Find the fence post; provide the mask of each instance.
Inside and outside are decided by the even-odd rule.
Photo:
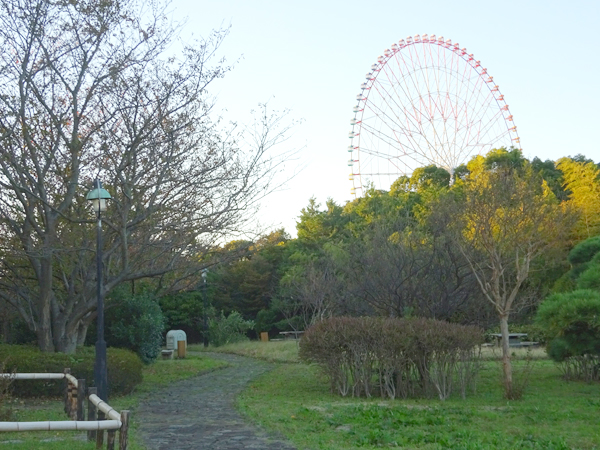
[[[186,357],[186,341],[180,340],[181,341],[177,341],[177,357],[180,359],[182,359]]]
[[[78,379],[77,396],[76,413],[76,420],[81,421],[85,421],[84,400],[85,400],[86,384],[85,379]]]
[[[95,421],[97,416],[96,412],[96,408],[94,404],[88,399],[88,421]],[[96,438],[96,430],[89,430],[87,434],[88,438],[88,441],[94,441]],[[88,396],[93,395],[91,394],[97,395],[97,387],[89,387],[88,390]]]
[[[103,444],[104,436],[104,430],[99,429],[96,433],[96,449],[101,449]],[[99,410],[97,410],[97,419],[100,421],[105,419],[105,416],[103,412]]]
[[[107,430],[107,450],[114,450],[115,446],[115,435],[116,431],[114,430]]]
[[[70,412],[69,416],[71,420],[76,420],[77,414],[77,401],[78,403],[77,396],[78,390],[72,382],[69,382],[70,398]]]
[[[71,412],[71,401],[70,394],[71,396],[70,384],[69,380],[65,377],[65,384],[64,405],[64,411],[70,418]],[[70,368],[65,368],[63,372],[65,375],[70,373],[71,372]]]
[[[128,440],[128,430],[130,411],[128,410],[122,410],[121,413],[121,420],[122,424],[121,428],[119,432],[119,450],[127,450]]]

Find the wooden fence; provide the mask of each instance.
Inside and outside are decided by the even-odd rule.
[[[88,440],[95,440],[97,449],[102,448],[104,439],[104,430],[107,430],[107,450],[115,450],[115,434],[119,429],[119,450],[127,450],[128,441],[129,411],[124,410],[119,413],[96,395],[96,388],[91,387],[86,390],[86,384],[84,379],[77,379],[70,373],[70,369],[65,369],[64,373],[0,373],[0,377],[18,380],[42,380],[65,379],[64,410],[71,421],[12,422],[0,422],[0,432],[5,431],[88,431]],[[88,416],[85,420],[85,406],[86,392],[87,394]]]

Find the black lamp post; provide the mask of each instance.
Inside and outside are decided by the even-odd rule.
[[[204,347],[208,347],[209,342],[208,341],[208,334],[207,311],[207,277],[208,269],[202,269],[203,287],[203,343]]]
[[[108,385],[107,374],[107,368],[106,343],[104,339],[104,304],[102,292],[102,241],[101,218],[101,213],[106,210],[106,200],[111,198],[110,194],[103,188],[100,181],[96,178],[93,190],[88,193],[86,199],[91,201],[95,212],[97,213],[97,253],[96,257],[97,271],[97,340],[95,348],[96,356],[95,360],[94,377],[95,384],[98,396],[104,401],[108,401],[107,394]]]

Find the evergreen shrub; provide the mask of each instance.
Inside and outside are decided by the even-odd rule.
[[[600,236],[594,236],[583,241],[577,244],[570,252],[568,256],[568,261],[573,265],[583,264],[588,262],[592,260],[596,254],[600,253]]]
[[[242,316],[239,312],[235,311],[231,312],[227,317],[221,310],[221,314],[215,318],[211,318],[209,324],[209,340],[211,344],[218,347],[224,345],[247,340],[246,332],[254,328],[254,322],[250,320],[244,320]]]
[[[0,344],[0,361],[5,361],[5,372],[35,373],[63,373],[65,368],[70,368],[72,375],[79,379],[86,379],[86,386],[94,386],[94,376],[95,349],[91,347],[79,348],[77,354],[72,355],[61,353],[42,353],[37,347],[21,345]],[[107,353],[108,379],[108,395],[125,395],[132,392],[135,387],[142,381],[142,369],[143,365],[138,355],[128,350],[113,348],[108,348]],[[13,395],[17,397],[57,397],[63,395],[64,385],[64,380],[15,380],[11,386]]]
[[[105,323],[106,329],[105,338],[108,346],[128,349],[137,353],[144,364],[152,363],[159,355],[163,341],[163,334],[165,327],[165,319],[157,299],[150,293],[144,292],[132,296],[122,288],[111,294],[111,303],[116,305],[107,309]]]
[[[578,277],[577,282],[577,289],[590,289],[600,291],[600,264],[596,263],[590,263],[586,270]]]
[[[547,350],[550,357],[560,365],[566,379],[600,380],[600,292],[587,289],[581,289],[570,292],[554,294],[545,299],[540,305],[537,312],[536,321],[545,331],[549,342]]]
[[[411,318],[338,317],[325,320],[314,325],[306,331],[300,342],[300,359],[320,365],[329,378],[332,391],[337,392],[341,395],[366,396],[378,395],[382,397],[397,398],[419,397],[436,395],[443,400],[449,397],[457,386],[464,398],[469,388],[474,388],[475,377],[479,368],[479,349],[484,340],[483,330],[475,327],[448,323],[431,319]]]

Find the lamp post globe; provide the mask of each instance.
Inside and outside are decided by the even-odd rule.
[[[102,239],[101,220],[102,214],[106,209],[106,200],[111,199],[110,194],[103,188],[99,179],[95,179],[93,189],[87,194],[86,199],[91,201],[93,208],[97,215],[97,253],[96,257],[97,275],[97,339],[95,348],[96,354],[94,372],[94,380],[98,395],[104,402],[108,400],[107,358],[106,345],[104,338],[104,302],[102,288]]]

